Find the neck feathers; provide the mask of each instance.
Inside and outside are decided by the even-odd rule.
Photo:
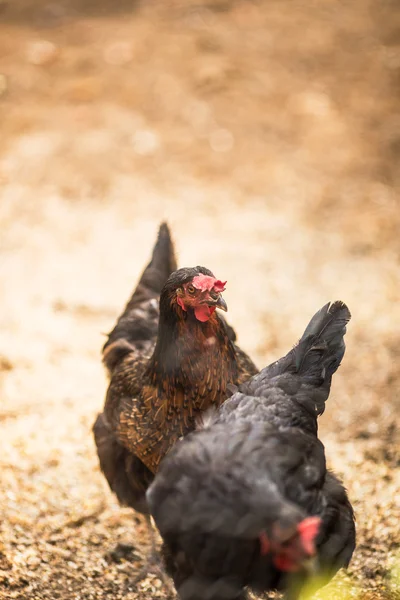
[[[161,305],[157,343],[149,367],[154,383],[162,384],[165,388],[165,379],[170,380],[172,385],[180,385],[185,388],[189,386],[195,388],[198,384],[220,379],[230,382],[235,379],[237,368],[235,350],[228,337],[225,326],[215,312],[207,322],[199,322],[191,311],[186,312],[177,307],[170,307],[166,313]]]

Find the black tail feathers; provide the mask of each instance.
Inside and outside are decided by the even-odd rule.
[[[296,399],[312,414],[316,416],[320,415],[324,412],[325,404],[329,394],[332,376],[339,367],[345,351],[344,336],[346,332],[346,326],[351,317],[349,310],[344,303],[338,301],[327,304],[314,315],[297,345],[285,356],[268,366],[240,387],[242,393],[262,395],[263,383],[270,381],[275,377],[284,376],[288,382],[291,374],[296,377],[296,382],[290,394],[296,394]],[[307,387],[297,389],[299,376]]]
[[[131,308],[152,297],[158,297],[166,281],[171,273],[177,269],[174,247],[170,231],[166,222],[163,222],[160,226],[156,243],[154,247],[151,260],[143,272],[138,284],[129,302],[126,307],[124,314],[130,311]]]
[[[131,297],[113,330],[109,334],[108,339],[103,348],[103,361],[111,373],[116,365],[132,348],[143,349],[143,343],[153,340],[156,334],[158,321],[158,310],[157,305],[160,293],[170,274],[177,269],[173,243],[168,225],[164,221],[160,226],[156,243],[154,247],[151,260],[143,272],[139,281]]]
[[[308,411],[316,416],[321,415],[325,409],[325,403],[329,396],[332,377],[340,365],[345,352],[344,336],[346,332],[346,326],[351,317],[350,311],[344,303],[337,301],[326,305],[314,315],[299,342],[289,355],[291,364],[290,370],[294,373],[301,376],[302,380],[307,384],[308,389],[307,393],[298,392],[297,399]]]
[[[296,347],[292,350],[296,372],[305,376],[312,378],[313,376],[327,378],[331,377],[339,366],[345,351],[344,336],[346,332],[346,326],[352,316],[348,308],[341,300],[327,304],[314,315]]]

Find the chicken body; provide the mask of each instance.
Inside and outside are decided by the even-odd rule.
[[[211,271],[201,267],[176,270],[174,251],[168,227],[162,224],[151,261],[145,270],[133,295],[103,349],[104,362],[110,373],[110,381],[103,413],[98,416],[93,428],[101,468],[109,484],[121,503],[143,513],[149,512],[144,495],[157,470],[160,461],[177,439],[195,428],[196,417],[211,406],[218,406],[228,397],[227,385],[234,383],[240,383],[257,370],[252,362],[235,344],[235,333],[214,310],[219,307],[227,309],[220,293],[224,284],[215,279]]]
[[[314,570],[326,581],[340,568],[348,564],[355,546],[355,531],[353,511],[342,484],[326,467],[324,447],[317,437],[317,418],[323,411],[329,394],[332,376],[340,364],[345,348],[343,338],[350,315],[346,306],[339,302],[326,306],[314,316],[297,346],[287,355],[255,375],[218,409],[204,419],[203,426],[178,443],[165,458],[147,494],[150,509],[164,541],[163,551],[166,567],[182,600],[229,600],[245,598],[246,585],[256,591],[285,590],[290,598],[297,598],[308,577],[307,563],[315,553]]]

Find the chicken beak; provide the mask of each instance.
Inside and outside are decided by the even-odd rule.
[[[228,308],[226,303],[223,297],[220,295],[215,305],[218,308],[226,312],[228,311]]]
[[[200,302],[200,304],[206,305],[215,310],[217,308],[222,310],[226,312],[228,311],[228,308],[226,303],[223,297],[220,295],[216,298],[214,298],[209,295],[207,297]]]
[[[318,563],[316,557],[310,557],[303,561],[302,565],[309,577],[315,577],[318,573]]]

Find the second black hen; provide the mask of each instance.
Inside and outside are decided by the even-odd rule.
[[[296,347],[285,356],[253,377],[203,423],[202,428],[180,441],[164,459],[147,495],[151,511],[164,541],[163,549],[166,567],[182,600],[229,600],[245,598],[246,585],[256,591],[285,590],[288,597],[296,599],[312,572],[320,576],[320,583],[327,581],[340,568],[348,565],[355,546],[355,529],[353,511],[344,488],[338,479],[326,467],[324,447],[317,437],[317,417],[323,413],[330,390],[332,376],[339,366],[345,350],[343,338],[350,315],[347,307],[339,301],[325,306],[314,316]]]

